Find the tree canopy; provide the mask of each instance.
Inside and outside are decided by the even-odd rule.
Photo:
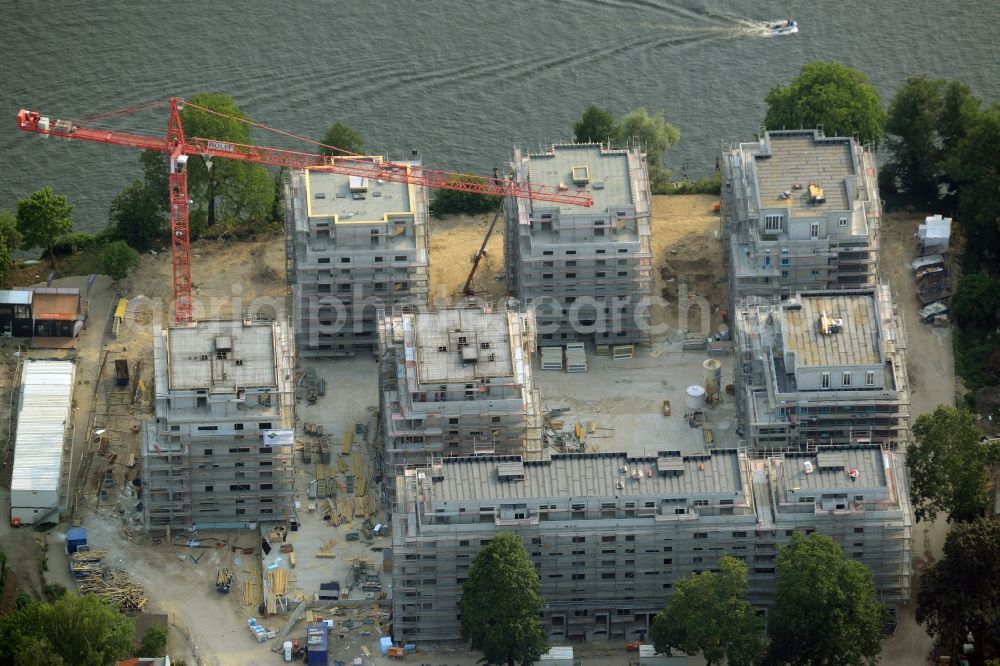
[[[109,215],[114,235],[122,239],[130,246],[140,251],[148,250],[156,240],[164,236],[167,222],[164,215],[164,208],[158,200],[156,189],[137,180],[115,197],[112,202]]]
[[[910,481],[911,500],[918,520],[932,520],[938,512],[947,512],[949,521],[966,521],[975,519],[983,514],[989,503],[987,493],[988,465],[997,460],[996,449],[981,443],[981,433],[971,412],[942,405],[933,412],[920,415],[913,426],[914,441],[907,447],[906,460]]]
[[[169,633],[167,624],[157,623],[147,628],[141,639],[137,655],[141,657],[161,657],[166,655]]]
[[[662,162],[665,152],[679,141],[680,133],[675,127],[667,122],[662,112],[651,116],[644,107],[623,116],[618,126],[617,136],[619,145],[625,146],[636,140],[646,153],[647,167],[651,186],[654,190],[666,185],[671,173],[663,166]]]
[[[133,647],[134,625],[130,619],[92,594],[82,595],[70,592],[51,603],[32,603],[8,613],[0,619],[0,660],[8,659],[17,664],[36,664],[40,655],[46,655],[46,664],[71,664],[75,666],[110,666],[129,655]]]
[[[691,575],[677,582],[674,592],[664,610],[656,615],[651,631],[652,642],[657,652],[666,653],[670,650],[678,650],[690,655],[700,652],[708,665],[725,661],[730,666],[747,666],[760,663],[766,651],[766,644],[763,620],[746,600],[748,589],[746,564],[728,556],[720,558],[719,573],[707,572]]]
[[[877,147],[882,138],[885,116],[878,93],[864,73],[842,64],[830,62],[815,62],[804,65],[799,75],[787,86],[777,86],[771,89],[765,100],[768,106],[764,122],[768,130],[822,128],[826,136],[850,136],[857,133],[861,142],[872,142]]]
[[[908,79],[894,97],[889,106],[885,128],[885,144],[892,155],[886,166],[906,192],[924,202],[936,201],[940,197],[942,188],[949,191],[955,187],[946,173],[961,139],[965,137],[979,110],[980,103],[964,84],[920,76]]]
[[[964,328],[971,329],[984,334],[992,332],[1000,322],[1000,279],[981,273],[968,273],[961,276],[951,302],[951,309],[957,323]]]
[[[579,143],[602,143],[607,145],[615,140],[617,133],[617,125],[614,116],[609,112],[595,105],[590,105],[585,110],[580,120],[575,123],[573,128],[574,134],[574,142]]]
[[[1000,104],[994,104],[990,108],[975,115],[966,136],[960,140],[950,164],[949,172],[958,190],[958,220],[967,234],[970,254],[983,255],[1000,252],[1000,199],[997,195],[1000,190],[1000,169],[996,168],[1000,160]]]
[[[984,645],[984,632],[992,631],[991,641],[1000,642],[1000,635],[997,631],[997,619],[1000,615],[1000,586],[994,583],[1000,580],[1000,521],[995,516],[953,526],[946,538],[943,557],[922,574],[917,595],[916,619],[925,626],[927,632],[958,657],[968,631],[972,630],[978,650]]]
[[[322,154],[327,155],[359,155],[364,153],[364,138],[359,132],[339,121],[328,128],[320,141],[323,145]]]
[[[777,561],[777,580],[773,607],[768,617],[768,632],[770,639],[769,659],[775,663],[798,665],[823,664],[831,666],[857,666],[876,663],[881,649],[880,642],[882,629],[887,618],[887,610],[877,601],[873,575],[870,569],[860,562],[844,559],[839,546],[829,537],[815,533],[805,536],[795,531],[790,543],[780,549]]]
[[[2,210],[0,213],[0,234],[7,248],[12,251],[19,249],[23,243],[23,238],[19,229],[16,215],[10,211]]]
[[[498,196],[480,194],[458,190],[441,188],[436,190],[433,195],[429,207],[429,211],[432,216],[440,218],[444,215],[460,213],[475,215],[494,211],[503,203]],[[485,181],[482,177],[470,174],[463,174],[456,177],[457,182],[481,183]]]
[[[54,258],[52,247],[57,238],[70,232],[73,227],[72,214],[73,206],[68,203],[66,196],[55,194],[49,185],[29,196],[18,200],[17,205],[17,224],[25,248],[44,248],[48,252],[50,263],[54,268]]]
[[[139,257],[138,253],[121,240],[110,243],[105,247],[100,256],[100,262],[103,272],[117,282],[125,278],[139,263]]]
[[[471,565],[468,578],[463,585],[460,605],[462,635],[470,641],[472,649],[482,652],[484,663],[494,665],[500,664],[532,666],[548,648],[546,637],[538,618],[544,602],[539,594],[540,582],[536,571],[519,537],[511,533],[503,532],[496,535],[476,556]]]

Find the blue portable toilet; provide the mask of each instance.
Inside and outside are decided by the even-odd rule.
[[[87,547],[87,529],[80,527],[75,527],[67,530],[66,537],[66,553],[71,554],[76,553],[82,547]]]
[[[306,641],[307,663],[310,666],[328,666],[328,631],[329,627],[323,622],[310,622],[307,627]]]

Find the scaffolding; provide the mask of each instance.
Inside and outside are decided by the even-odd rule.
[[[154,339],[154,373],[156,420],[144,423],[140,430],[145,527],[150,533],[201,528],[250,527],[260,522],[288,520],[293,507],[294,398],[292,333],[283,322],[248,321],[206,321],[191,327],[166,329]]]
[[[876,285],[881,213],[872,149],[849,138],[827,138],[818,130],[762,132],[760,140],[723,148],[722,222],[730,270],[730,303],[736,303],[754,295],[775,301],[804,290],[865,288]],[[829,196],[825,204],[810,203],[805,183],[822,181]]]
[[[906,494],[905,468],[897,455],[869,446],[820,453],[752,458],[743,450],[718,450],[688,457],[672,450],[639,457],[610,453],[554,455],[547,461],[525,461],[517,457],[501,456],[442,459],[396,476],[396,500],[393,511],[393,639],[454,644],[461,640],[454,620],[461,589],[476,553],[499,532],[514,532],[521,539],[538,572],[545,604],[540,620],[551,642],[582,640],[630,640],[646,632],[678,580],[695,572],[717,570],[720,556],[737,557],[748,565],[751,603],[764,610],[772,603],[777,553],[795,531],[825,533],[839,543],[847,556],[871,566],[880,598],[888,604],[906,604],[910,596],[912,509]],[[812,473],[802,471],[808,461]]]
[[[594,196],[593,208],[559,206],[510,198],[504,200],[506,218],[505,247],[506,274],[510,293],[535,310],[539,344],[591,340],[595,345],[649,343],[652,288],[652,264],[649,185],[645,156],[639,147],[613,151],[596,144],[553,145],[547,152],[524,155],[518,150],[513,154],[517,180],[562,187],[587,188]]]
[[[536,345],[532,313],[478,306],[442,310],[434,313],[381,312],[379,317],[380,357],[380,403],[386,468],[392,470],[402,464],[425,464],[429,455],[460,456],[475,454],[523,455],[532,460],[542,456],[542,432],[538,390],[533,387],[530,361]]]
[[[378,340],[376,319],[379,308],[405,307],[416,310],[426,308],[428,300],[428,201],[426,188],[412,184],[383,182],[365,183],[363,190],[347,176],[321,171],[293,171],[286,180],[286,271],[292,290],[298,348],[302,357],[353,355],[360,351],[376,352]]]
[[[777,305],[754,296],[740,303],[736,312],[736,381],[738,416],[750,447],[762,452],[794,450],[813,451],[819,447],[874,443],[894,450],[909,441],[909,391],[905,357],[906,339],[903,323],[896,313],[887,284],[868,289],[800,293]],[[820,316],[838,317],[841,309],[854,313],[844,321],[844,332],[825,336],[817,329]],[[828,307],[839,308],[821,314],[820,309]]]

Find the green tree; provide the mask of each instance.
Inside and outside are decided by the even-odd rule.
[[[0,286],[6,286],[9,275],[13,265],[13,261],[9,253],[6,239],[2,236],[0,236]]]
[[[856,133],[862,142],[871,142],[877,146],[882,139],[885,116],[878,93],[864,73],[841,64],[830,62],[814,62],[805,65],[798,76],[787,86],[777,86],[771,89],[765,100],[768,106],[764,124],[768,130],[822,128],[826,136],[851,136]]]
[[[14,251],[20,248],[22,244],[23,238],[17,224],[17,218],[15,214],[9,211],[0,211],[0,239],[2,237],[8,250]]]
[[[994,583],[1000,579],[1000,521],[993,516],[954,526],[947,535],[944,546],[944,557],[922,574],[917,595],[916,619],[925,626],[926,630],[957,657],[968,631],[972,631],[978,650],[984,645],[984,633],[989,630],[995,631],[997,619],[1000,615],[1000,587]]]
[[[724,555],[720,560],[718,573],[706,572],[693,574],[677,582],[676,588],[667,605],[655,618],[651,631],[652,642],[657,652],[666,653],[670,650],[677,650],[689,654],[701,653],[708,666],[725,661],[730,666],[747,666],[760,663],[766,651],[766,644],[763,620],[746,600],[748,591],[747,568],[743,562]]]
[[[117,282],[125,278],[139,263],[139,254],[123,241],[116,241],[107,245],[100,255],[100,262],[103,272]]]
[[[919,416],[913,427],[914,441],[907,447],[906,460],[910,481],[910,493],[917,520],[933,520],[938,512],[947,512],[949,521],[966,521],[975,519],[983,514],[989,503],[987,494],[988,466],[997,458],[995,448],[980,444],[981,433],[971,412],[941,405],[933,412]]]
[[[908,79],[890,103],[885,126],[885,144],[892,154],[887,167],[898,179],[904,190],[921,201],[934,202],[940,197],[940,188],[953,189],[953,184],[946,176],[946,166],[950,161],[961,139],[967,134],[968,126],[979,112],[980,103],[964,84],[920,76]]]
[[[967,246],[969,254],[977,259],[982,256],[991,256],[1000,251],[1000,199],[997,195],[1000,190],[1000,169],[996,168],[1000,160],[1000,104],[995,104],[989,109],[977,114],[969,126],[968,133],[960,142],[949,164],[949,176],[955,181],[958,191],[958,219],[968,239]]]
[[[52,603],[34,603],[12,611],[0,618],[0,662],[7,658],[17,664],[37,664],[39,655],[46,655],[46,663],[64,663],[76,666],[108,666],[126,657],[132,650],[134,635],[134,623],[119,611],[91,594],[83,595],[68,593]]]
[[[55,266],[52,246],[56,239],[72,230],[73,225],[72,216],[73,206],[68,203],[66,196],[56,195],[48,185],[44,189],[37,191],[30,196],[17,201],[17,226],[23,238],[24,247],[44,248],[48,253],[51,267]]]
[[[669,181],[669,171],[662,164],[663,154],[680,140],[680,132],[666,121],[662,112],[651,116],[644,107],[623,116],[617,128],[618,145],[625,146],[635,141],[645,150],[647,165],[651,187],[656,190],[666,186]]]
[[[770,641],[769,661],[796,666],[824,665],[833,666],[858,666],[877,663],[882,629],[888,616],[886,608],[877,601],[873,575],[870,569],[860,562],[844,559],[839,546],[829,537],[815,533],[806,537],[796,531],[788,544],[780,549],[777,562],[777,580],[773,607],[768,618],[768,630]]]
[[[473,649],[482,652],[482,663],[531,666],[548,648],[545,634],[537,618],[544,602],[539,594],[540,582],[534,567],[518,535],[504,532],[498,534],[476,556],[471,565],[468,578],[463,585],[460,606],[462,635],[470,642]]]
[[[1000,279],[981,273],[966,273],[960,278],[951,302],[951,310],[959,326],[986,334],[992,332],[1000,322]]]
[[[322,154],[335,156],[344,155],[361,155],[364,151],[364,140],[362,135],[357,131],[343,123],[338,121],[328,128],[320,141],[323,145]]]
[[[435,190],[428,211],[435,217],[439,218],[445,215],[461,213],[475,215],[495,211],[501,204],[501,197],[480,194],[472,192],[444,188]],[[469,174],[462,174],[457,177],[454,182],[463,183],[484,183],[484,179],[478,176]]]
[[[608,144],[613,141],[617,134],[616,120],[611,113],[595,105],[590,105],[585,110],[580,120],[574,124],[574,142],[579,143],[601,143]]]
[[[274,195],[273,183],[264,166],[235,159],[194,157],[188,161],[188,195],[194,202],[191,208],[192,217],[201,212],[207,226],[213,226],[219,219],[234,224],[267,222]],[[230,97],[215,93],[200,93],[191,97],[181,114],[186,137],[195,137],[235,143],[252,144],[252,137],[247,115],[239,109]],[[216,113],[204,111],[197,107],[208,109]]]
[[[137,180],[112,200],[109,217],[114,231],[114,235],[122,239],[132,247],[140,251],[148,251],[156,239],[164,237],[166,224],[162,206],[158,203],[156,190]]]
[[[169,634],[169,630],[166,624],[159,623],[153,625],[147,629],[140,642],[140,645],[136,656],[141,657],[161,657],[166,655],[167,646]]]

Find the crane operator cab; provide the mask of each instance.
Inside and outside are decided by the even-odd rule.
[[[174,161],[173,159],[171,165],[172,169],[172,173],[177,174],[181,174],[184,172],[188,158],[188,155],[179,155]]]

